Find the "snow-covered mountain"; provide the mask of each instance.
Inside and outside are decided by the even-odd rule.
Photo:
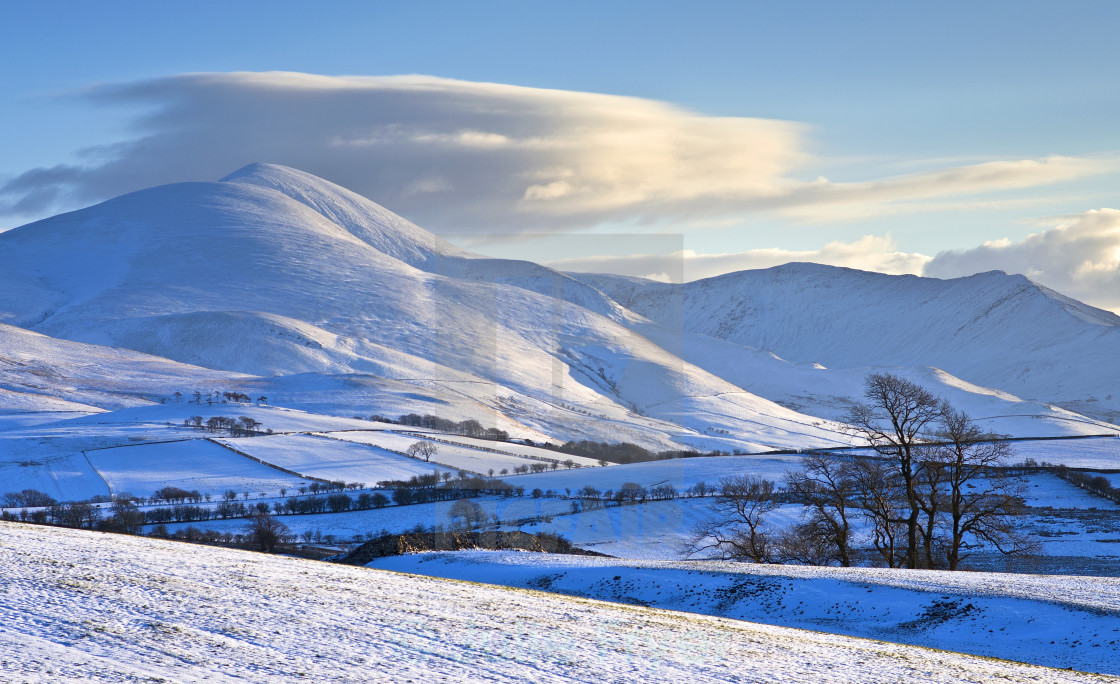
[[[1118,404],[1105,389],[1120,357],[1120,320],[1011,276],[989,274],[953,281],[901,278],[804,265],[737,274],[677,287],[621,278],[567,275],[530,262],[491,259],[465,252],[356,194],[305,173],[280,166],[253,164],[217,182],[175,184],[148,189],[0,234],[0,322],[38,333],[39,364],[58,374],[75,365],[74,354],[102,357],[107,347],[150,355],[134,359],[117,350],[119,361],[144,370],[147,393],[180,381],[183,391],[239,383],[294,405],[346,415],[377,412],[443,413],[560,437],[732,449],[821,446],[848,441],[831,422],[857,394],[867,366],[900,366],[1005,431],[1038,435],[1101,432],[1097,423],[987,387],[1071,406],[1098,407],[1106,417]],[[27,374],[13,366],[0,376],[0,388],[27,393]],[[37,393],[99,406],[94,396],[70,397],[65,383],[47,384]]]
[[[62,339],[129,349],[208,368],[266,376],[300,373],[362,374],[465,394],[497,413],[557,428],[563,437],[605,436],[604,429],[630,436],[635,425],[668,422],[643,442],[718,446],[723,438],[711,436],[749,416],[754,427],[745,438],[727,440],[729,448],[836,443],[836,434],[807,417],[753,395],[670,354],[623,325],[631,315],[600,292],[568,276],[531,264],[481,258],[462,252],[357,195],[303,173],[282,167],[255,165],[218,182],[177,184],[136,192],[99,205],[24,226],[0,236],[0,320]],[[585,428],[593,422],[625,424],[629,429]]]
[[[996,271],[950,280],[881,274],[809,263],[793,263],[773,268],[738,272],[680,285],[605,275],[577,276],[610,295],[623,306],[668,328],[769,352],[785,360],[835,369],[880,366],[935,367],[969,382],[1116,422],[1120,416],[1120,316],[1083,304],[1020,276]],[[690,353],[686,343],[681,355],[710,370],[703,351]]]

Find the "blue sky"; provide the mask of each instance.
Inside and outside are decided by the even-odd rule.
[[[1120,207],[1120,55],[1114,39],[1120,5],[1112,2],[782,3],[521,3],[6,2],[0,8],[0,173],[0,229],[156,182],[214,179],[251,160],[295,164],[365,194],[426,227],[482,251],[641,275],[698,275],[795,259],[944,277],[993,268],[1026,273],[1049,286],[1104,307],[1120,309],[1120,216],[1108,211]],[[265,83],[244,75],[204,82],[181,74],[278,71],[333,76],[430,75],[433,82],[326,80],[313,85],[286,76]],[[427,121],[406,140],[355,141],[352,117],[368,116],[369,130],[399,130],[403,122]],[[352,146],[345,159],[289,140],[310,125],[308,137]],[[318,124],[316,97],[349,117]],[[569,140],[569,150],[533,152],[540,140]],[[463,111],[494,111],[499,101],[514,114],[493,120]],[[630,119],[641,121],[630,141],[619,141]],[[158,141],[158,168],[154,148],[135,144],[146,135]],[[261,131],[243,150],[228,142]],[[520,235],[515,241],[478,238],[490,233]],[[482,87],[484,83],[520,87],[509,92]],[[416,99],[436,87],[442,97]],[[696,139],[698,152],[680,152]]]

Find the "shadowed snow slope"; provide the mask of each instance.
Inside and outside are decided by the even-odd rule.
[[[36,411],[95,411],[148,404],[162,396],[169,396],[188,387],[213,385],[227,386],[249,378],[235,373],[217,372],[131,351],[61,340],[0,323],[0,406],[5,410]]]
[[[533,588],[610,601],[722,616],[770,624],[892,641],[1056,667],[1113,674],[1120,672],[1120,655],[1115,651],[1117,618],[1120,614],[1120,579],[1067,576],[1029,576],[1005,574],[767,565],[723,562],[624,561],[597,557],[550,555],[540,557],[514,552],[469,551],[424,553],[382,558],[369,563],[370,567],[518,587]]]

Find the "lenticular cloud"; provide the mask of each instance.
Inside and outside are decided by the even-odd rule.
[[[627,97],[448,80],[431,77],[331,77],[289,73],[234,73],[186,75],[98,89],[91,96],[110,105],[156,105],[136,125],[142,137],[100,152],[112,160],[98,167],[29,171],[0,189],[11,201],[7,208],[44,209],[61,199],[99,199],[160,182],[209,179],[252,161],[267,160],[309,170],[443,230],[506,231],[580,227],[611,219],[708,212],[729,200],[755,200],[782,195],[789,182],[785,176],[801,158],[798,124],[764,119],[704,117],[660,102]]]
[[[208,180],[252,162],[266,161],[303,169],[351,189],[440,233],[514,233],[571,231],[600,225],[691,226],[697,222],[740,221],[748,212],[778,212],[797,221],[828,222],[883,214],[929,210],[928,200],[1038,186],[1110,170],[1112,162],[1068,157],[999,161],[857,182],[806,181],[816,160],[806,151],[803,124],[761,118],[704,116],[666,103],[631,97],[451,80],[427,76],[338,77],[274,72],[189,74],[91,89],[86,96],[100,103],[144,112],[133,119],[131,140],[83,151],[87,164],[33,168],[0,185],[0,214],[35,215],[97,201],[159,183]]]

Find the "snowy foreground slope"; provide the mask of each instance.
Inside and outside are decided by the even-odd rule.
[[[165,679],[176,681],[394,681],[600,682],[609,681],[910,682],[1094,682],[1113,678],[886,643],[682,613],[234,551],[85,532],[0,524],[0,563],[5,579],[0,596],[0,678],[10,681],[107,681]]]
[[[916,645],[1077,670],[1120,674],[1120,578],[911,571],[862,568],[823,568],[714,562],[627,561],[605,558],[561,555],[542,557],[516,552],[473,551],[395,556],[373,561],[371,567],[549,591],[628,604],[671,609]]]

